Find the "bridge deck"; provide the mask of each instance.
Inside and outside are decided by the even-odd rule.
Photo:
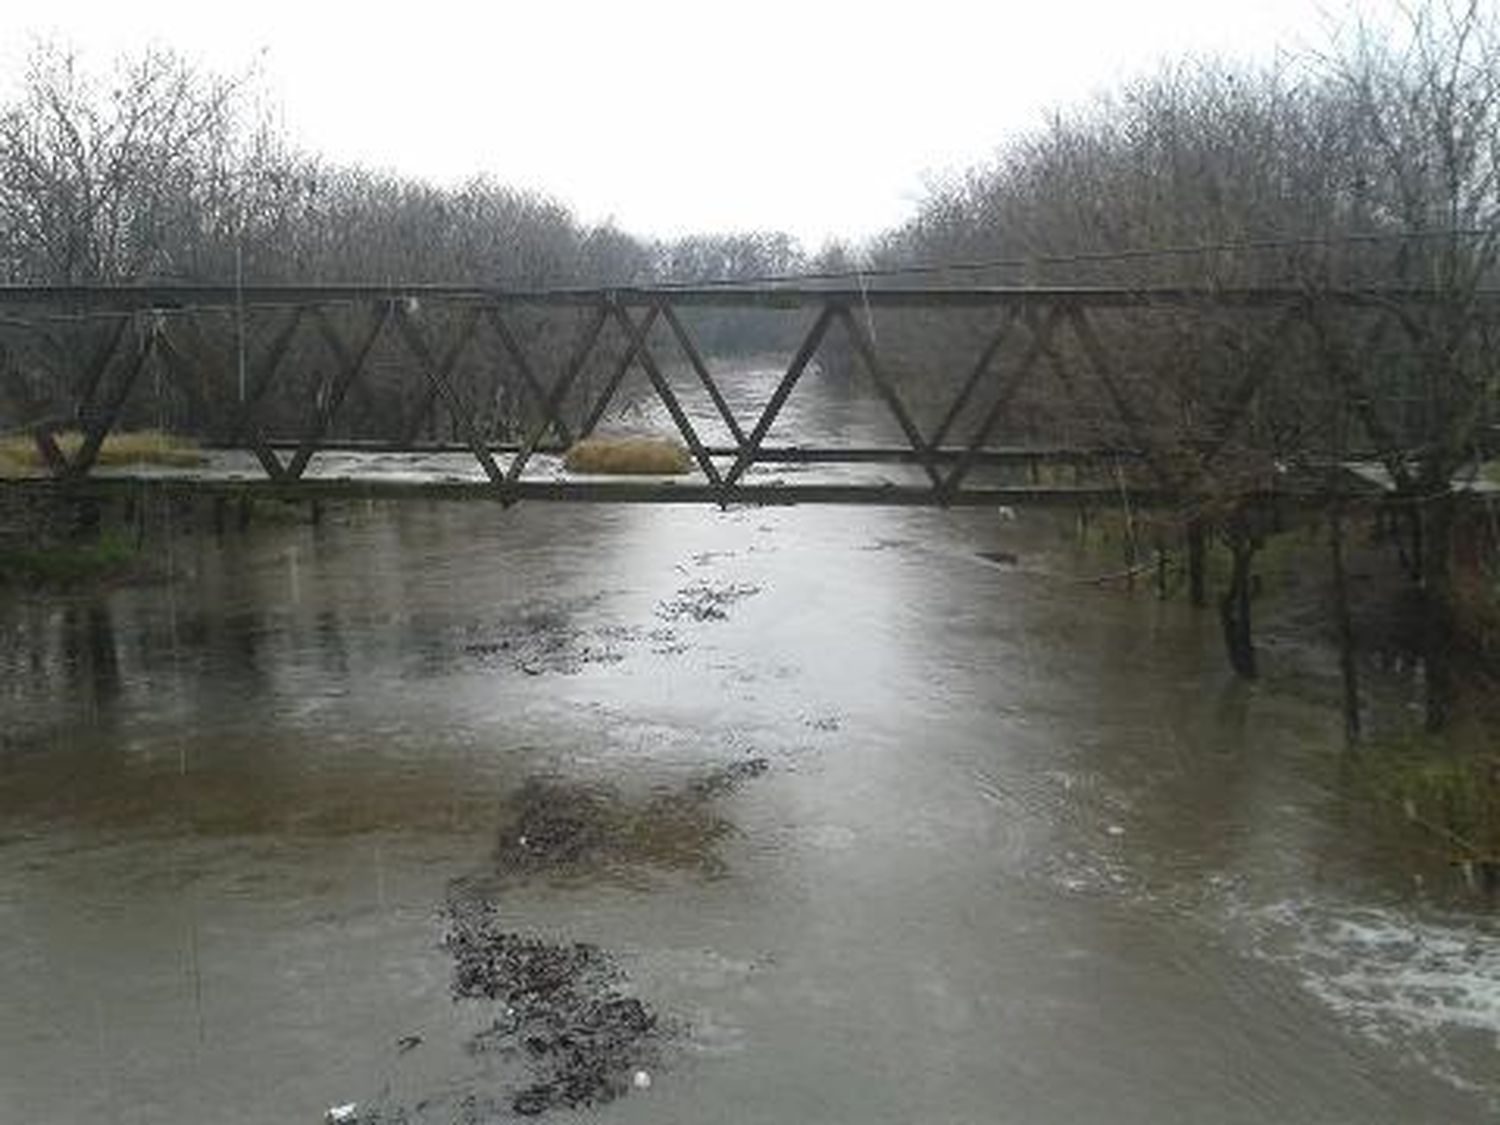
[[[1003,505],[1088,506],[1128,504],[1138,507],[1171,507],[1190,504],[1203,498],[1111,482],[1071,485],[1028,484],[981,477],[941,500],[917,464],[893,464],[881,450],[853,451],[834,460],[833,451],[787,449],[766,451],[767,459],[730,486],[711,484],[699,470],[676,476],[579,474],[565,470],[557,452],[533,454],[525,474],[513,481],[492,482],[468,450],[435,449],[418,452],[345,448],[320,451],[297,480],[269,479],[252,453],[232,449],[207,450],[199,466],[171,466],[150,464],[97,466],[86,478],[58,479],[42,471],[4,478],[0,484],[38,494],[109,498],[149,489],[214,497],[265,496],[291,500],[380,499],[474,500],[507,503],[535,500],[619,503],[671,503],[736,505],[861,504],[891,506],[995,507]],[[1054,451],[990,451],[992,466],[1059,457]],[[1278,492],[1275,498],[1291,503],[1327,501],[1327,488]],[[709,450],[724,471],[734,461],[731,450]],[[503,471],[506,455],[495,458]]]

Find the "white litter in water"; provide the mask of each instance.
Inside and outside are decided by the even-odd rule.
[[[1109,825],[1106,829],[1107,834],[1113,837],[1123,836],[1125,834],[1125,830],[1122,826],[1116,825]]]
[[[650,1074],[644,1070],[636,1070],[632,1079],[633,1086],[638,1089],[646,1089],[650,1088],[652,1080]]]
[[[325,1117],[325,1122],[329,1125],[348,1125],[356,1120],[357,1110],[357,1103],[349,1103],[328,1108]]]

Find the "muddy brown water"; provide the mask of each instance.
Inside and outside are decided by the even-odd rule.
[[[609,968],[605,1001],[652,1038],[607,1063],[621,1096],[590,1109],[540,1104],[548,1118],[651,1122],[1484,1122],[1500,1113],[1500,943],[1490,916],[1432,888],[1438,874],[1407,861],[1405,829],[1370,811],[1346,777],[1331,660],[1314,647],[1267,653],[1267,680],[1248,688],[1227,673],[1211,615],[1078,581],[1089,565],[1042,516],[840,509],[743,510],[405,504],[337,509],[319,526],[260,526],[243,535],[175,537],[163,551],[170,580],[83,599],[0,604],[0,1122],[314,1122],[346,1102],[373,1121],[508,1120],[539,1072],[526,1047],[475,1049],[505,1016],[485,996],[455,995],[451,904],[477,895],[515,950],[591,948]]]

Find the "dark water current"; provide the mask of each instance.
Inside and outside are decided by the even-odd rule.
[[[1029,514],[807,509],[766,511],[411,504],[341,510],[323,523],[173,540],[168,581],[81,600],[0,605],[0,1122],[314,1122],[346,1102],[366,1121],[504,1120],[522,1111],[617,1122],[1480,1122],[1500,1112],[1500,946],[1493,923],[1423,893],[1386,826],[1345,790],[1337,714],[1316,676],[1232,683],[1209,615],[1084,583],[1065,537]],[[616,1099],[588,1109],[516,1100],[558,1065],[556,1041],[484,1048],[518,1014],[469,980],[455,1000],[454,903],[482,903],[511,957],[575,956],[622,1028],[650,1031],[608,1063]],[[603,1009],[568,992],[580,1021]],[[977,553],[1004,550],[1020,561],[998,566]]]

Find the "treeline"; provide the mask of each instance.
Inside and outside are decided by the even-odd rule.
[[[611,225],[583,223],[557,200],[478,177],[455,189],[370,169],[337,165],[293,147],[258,104],[252,83],[204,72],[169,51],[156,50],[118,62],[110,75],[91,74],[61,47],[45,47],[33,54],[17,99],[0,108],[0,282],[15,284],[265,283],[358,281],[449,282],[527,289],[744,277],[797,271],[805,266],[801,248],[784,233],[708,234],[664,241],[639,239]]]
[[[1272,518],[1249,497],[1294,477],[1327,485],[1334,543],[1342,551],[1338,499],[1353,483],[1340,462],[1362,457],[1381,466],[1391,487],[1388,504],[1423,620],[1430,724],[1446,723],[1455,697],[1453,649],[1474,641],[1453,617],[1462,601],[1493,601],[1494,574],[1473,570],[1474,555],[1494,561],[1493,529],[1481,507],[1464,503],[1467,483],[1494,452],[1500,399],[1500,317],[1495,306],[1500,236],[1500,25],[1487,5],[1439,2],[1405,8],[1398,27],[1346,26],[1324,51],[1257,67],[1198,61],[1176,64],[1076,110],[1062,112],[930,196],[910,221],[876,240],[865,257],[882,282],[1124,288],[1149,296],[1137,309],[1090,313],[1088,334],[1022,320],[1007,353],[1013,369],[1031,343],[1040,345],[1039,376],[1017,392],[1007,417],[1012,441],[1063,434],[1078,444],[1137,448],[1145,453],[1144,482],[1218,498],[1174,515],[1171,530],[1189,537],[1218,534],[1235,560],[1220,607],[1235,667],[1254,674],[1248,619],[1252,561]],[[990,325],[882,325],[881,347],[912,371],[941,356],[956,378],[966,370]],[[1189,287],[1207,293],[1277,286],[1300,296],[1260,312],[1148,299],[1160,287]],[[1466,572],[1455,573],[1455,541],[1464,545]]]
[[[994,159],[934,193],[910,222],[877,241],[876,263],[1010,261],[978,276],[1008,282],[1083,284],[1403,284],[1466,291],[1492,275],[1500,236],[1500,129],[1500,28],[1488,7],[1438,3],[1413,6],[1401,28],[1378,30],[1355,24],[1335,35],[1326,53],[1285,58],[1264,67],[1198,61],[1178,63],[1077,110],[1056,113],[1044,127],[1005,145]]]

